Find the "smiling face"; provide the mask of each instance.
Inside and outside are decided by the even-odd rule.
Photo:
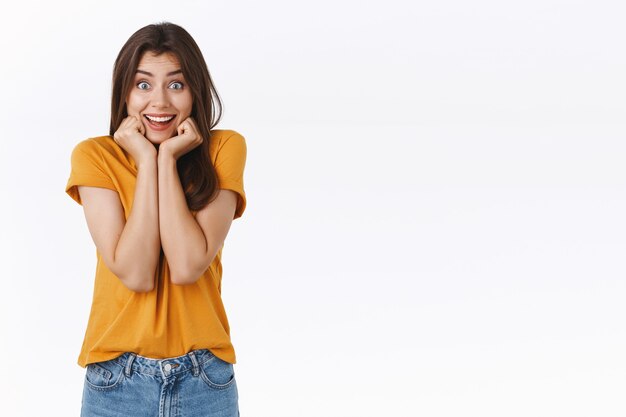
[[[144,53],[139,63],[134,82],[126,100],[126,104],[128,115],[138,117],[142,122],[145,128],[145,136],[148,140],[157,145],[168,139],[177,135],[177,128],[181,122],[191,115],[193,100],[191,91],[188,87],[182,73],[180,65],[176,56],[170,53],[165,53],[157,55],[149,51]]]

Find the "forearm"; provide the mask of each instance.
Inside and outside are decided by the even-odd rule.
[[[127,287],[136,291],[151,291],[154,287],[154,280],[161,248],[158,217],[159,218],[157,172],[158,166],[155,155],[138,164],[138,172],[132,208],[115,250],[114,264],[116,273]]]
[[[159,153],[158,160],[158,188],[159,210],[159,227],[162,247],[170,269],[172,283],[183,285],[195,282],[205,269],[203,263],[207,249],[207,242],[202,230],[189,209],[186,202],[185,196],[176,167],[176,159],[166,153]]]

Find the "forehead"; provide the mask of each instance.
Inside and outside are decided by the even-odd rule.
[[[142,56],[138,65],[138,69],[147,70],[151,72],[160,72],[158,71],[168,72],[173,70],[180,69],[180,64],[177,58],[174,54],[167,52],[158,55],[151,51],[147,51]]]

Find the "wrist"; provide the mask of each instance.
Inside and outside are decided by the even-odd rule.
[[[157,157],[156,150],[155,152],[151,152],[148,154],[144,153],[141,157],[136,160],[136,164],[139,169],[143,166],[144,166],[157,163]]]
[[[172,162],[176,163],[177,159],[175,155],[173,153],[168,147],[162,144],[159,146],[158,155],[158,163]]]

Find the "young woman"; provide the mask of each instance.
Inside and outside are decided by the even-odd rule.
[[[96,247],[97,261],[92,306],[78,364],[86,369],[82,401],[81,416],[238,416],[238,396],[234,374],[235,353],[230,338],[230,329],[221,297],[221,251],[232,221],[242,215],[246,206],[243,178],[247,143],[237,131],[212,129],[220,119],[222,107],[201,52],[193,38],[182,27],[169,23],[148,25],[134,33],[121,49],[114,65],[109,135],[86,139],[76,145],[71,156],[71,172],[65,191],[83,207],[89,231]]]

